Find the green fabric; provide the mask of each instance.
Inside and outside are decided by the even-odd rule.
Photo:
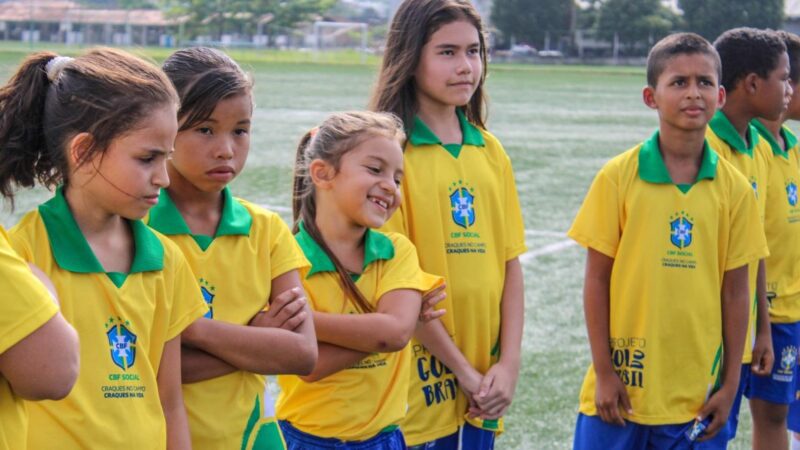
[[[307,278],[316,273],[323,272],[336,272],[335,265],[326,253],[310,235],[305,228],[303,221],[299,222],[299,230],[295,237],[297,241],[311,265]],[[369,264],[378,260],[389,260],[394,257],[394,245],[388,237],[381,233],[368,228],[365,235],[363,269],[366,269]]]
[[[718,110],[709,122],[709,126],[713,132],[737,151],[749,155],[752,159],[753,155],[753,150],[759,141],[759,134],[755,128],[750,124],[746,133],[748,137],[749,144],[743,140],[740,134],[722,111]]]
[[[387,433],[392,432],[398,429],[399,427],[399,425],[389,425],[380,431],[380,433]]]
[[[62,269],[76,273],[106,273],[117,287],[121,287],[128,274],[110,272],[106,272],[96,257],[77,224],[71,212],[64,196],[63,187],[59,187],[53,198],[39,206],[38,210],[46,229],[55,261]],[[134,256],[129,273],[136,273],[162,270],[164,252],[163,245],[153,232],[140,220],[128,220],[134,240]]]
[[[784,140],[786,148],[782,148],[769,130],[759,120],[755,119],[750,123],[758,132],[770,145],[774,155],[782,156],[783,158],[788,159],[789,157],[789,150],[793,148],[797,143],[797,139],[795,135],[785,127],[781,127],[781,135]]]
[[[658,140],[659,134],[657,130],[651,137],[642,144],[639,154],[639,177],[643,180],[651,183],[664,184],[674,184],[662,158],[659,148]],[[701,166],[698,172],[696,182],[703,179],[714,179],[719,156],[709,148],[707,141],[705,141]],[[688,192],[694,183],[690,184],[677,184],[676,186],[684,193]]]
[[[286,448],[277,422],[270,422],[261,424],[257,432],[255,440],[251,449],[254,450],[281,450]]]
[[[416,146],[423,145],[440,145],[455,158],[458,158],[463,145],[471,145],[479,147],[485,146],[485,142],[479,129],[467,120],[466,116],[461,108],[455,108],[462,133],[462,144],[453,143],[444,144],[426,124],[416,115],[409,139],[412,144]]]
[[[170,235],[190,234],[203,252],[210,246],[216,236],[237,235],[249,236],[250,229],[252,224],[252,217],[248,210],[231,195],[229,187],[225,187],[222,191],[223,199],[223,207],[219,225],[214,236],[192,234],[184,219],[169,195],[166,189],[161,190],[158,204],[151,209],[147,224],[163,234]]]
[[[486,419],[484,420],[483,421],[483,429],[491,430],[495,430],[499,429],[499,420],[496,419],[492,420]]]
[[[244,431],[241,446],[241,450],[246,450],[251,434],[261,414],[261,410],[260,401],[258,396],[256,396],[254,406],[249,417]]]

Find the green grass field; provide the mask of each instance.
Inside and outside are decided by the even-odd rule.
[[[657,125],[656,115],[641,103],[644,69],[547,66],[543,67],[490,65],[488,88],[490,99],[489,129],[503,142],[514,164],[530,250],[523,258],[526,284],[526,322],[523,347],[523,361],[515,401],[507,417],[508,432],[499,439],[497,449],[570,449],[579,388],[590,358],[582,312],[582,296],[584,252],[564,236],[596,171],[612,156],[627,149],[649,136]],[[254,74],[256,80],[253,140],[248,167],[232,186],[235,194],[279,211],[288,219],[292,164],[296,143],[302,134],[332,111],[365,108],[378,69],[373,60],[360,66],[357,55],[342,55],[344,63],[335,63],[339,57],[324,54],[316,58],[325,64],[314,64],[313,54],[266,52],[233,52],[240,63]],[[3,210],[0,220],[7,228],[49,194],[40,190],[20,194],[15,212]],[[5,80],[29,48],[19,45],[0,50],[0,74]],[[743,414],[740,433],[732,448],[749,448],[749,418]],[[164,50],[147,52],[156,60],[165,56]]]

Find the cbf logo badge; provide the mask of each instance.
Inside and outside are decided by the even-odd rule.
[[[124,320],[124,324],[121,318],[116,318],[111,317],[106,324],[108,341],[110,348],[110,352],[113,363],[118,366],[123,370],[126,370],[133,366],[136,358],[136,348],[137,336],[129,330],[130,322]]]
[[[790,206],[796,206],[798,201],[798,192],[797,185],[793,182],[789,182],[786,186],[787,199]]]
[[[796,363],[797,359],[797,348],[793,346],[786,346],[782,351],[780,365],[781,363],[781,370],[782,372],[791,374]]]
[[[671,243],[680,249],[684,249],[692,243],[693,238],[692,233],[694,225],[692,220],[685,212],[681,211],[681,212],[670,217],[670,237]]]
[[[755,179],[751,179],[751,186],[752,188],[756,198],[758,198],[758,185],[756,180]]]
[[[207,313],[203,316],[206,318],[213,319],[213,301],[215,297],[215,287],[210,284],[207,280],[201,278],[199,281],[200,283],[201,291],[204,301],[206,302],[209,309]]]
[[[451,206],[452,218],[457,225],[463,228],[469,228],[475,223],[476,215],[474,205],[475,196],[474,195],[474,188],[460,180],[451,184],[449,189],[451,193],[449,197]]]

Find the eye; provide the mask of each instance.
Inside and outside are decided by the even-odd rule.
[[[477,48],[472,48],[468,50],[468,54],[473,55],[477,55],[480,53],[480,49],[476,47]]]
[[[711,80],[707,80],[703,79],[705,80],[700,80],[700,84],[704,86],[713,87],[714,84],[713,83]]]
[[[243,136],[249,134],[249,130],[244,128],[241,128],[234,130],[234,134],[237,136]]]
[[[209,135],[213,134],[213,132],[211,128],[209,127],[200,127],[196,128],[196,131],[200,133],[200,134]]]
[[[448,49],[440,52],[441,55],[450,56],[454,55],[454,51],[450,49]]]
[[[372,166],[365,166],[368,170],[369,172],[374,174],[378,174],[381,172],[380,168]]]

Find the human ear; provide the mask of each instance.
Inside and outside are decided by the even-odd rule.
[[[86,132],[75,134],[67,143],[67,157],[69,166],[74,170],[76,170],[88,161],[90,151],[94,142],[92,135]]]
[[[654,88],[648,85],[643,88],[642,95],[643,101],[645,105],[652,109],[657,109],[658,106],[655,100],[654,93]]]
[[[756,93],[760,85],[761,78],[758,74],[754,73],[750,73],[745,76],[742,82],[745,89],[747,93],[752,94]]]
[[[330,186],[332,181],[336,174],[335,168],[327,162],[320,159],[313,159],[309,165],[308,170],[309,176],[316,187],[323,189],[328,189]]]

